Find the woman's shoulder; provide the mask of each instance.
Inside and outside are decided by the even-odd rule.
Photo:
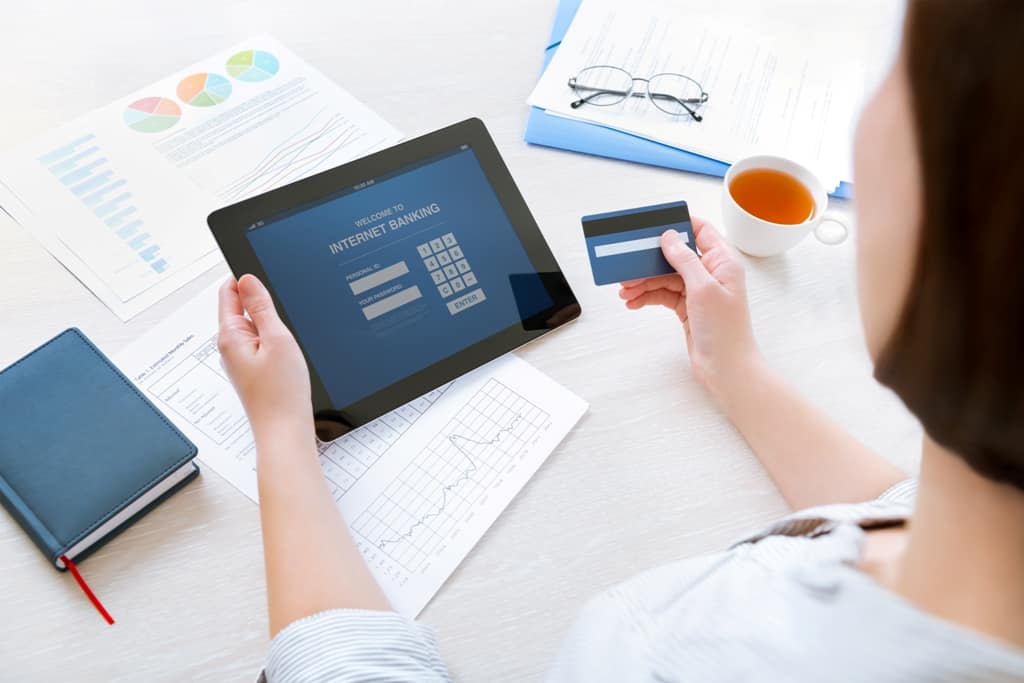
[[[892,486],[874,499],[856,503],[843,503],[817,506],[794,512],[771,524],[759,532],[741,541],[735,545],[754,542],[771,536],[804,537],[820,536],[840,524],[854,524],[869,526],[907,519],[912,512],[917,492],[917,479],[907,479]]]
[[[736,592],[745,598],[746,591],[755,589],[749,578],[788,577],[788,570],[798,566],[833,566],[852,563],[859,553],[862,534],[857,533],[860,527],[905,520],[911,513],[916,492],[916,481],[908,480],[891,488],[875,499],[863,503],[820,506],[792,513],[735,543],[727,551],[676,562],[643,572],[607,592],[606,596],[633,600],[642,607],[641,613],[649,611],[664,613],[669,606],[664,600],[699,599],[704,593],[699,590],[708,584],[720,587],[739,577]]]
[[[915,485],[908,481],[866,504],[816,508],[791,515],[721,553],[666,565],[639,575],[591,600],[579,616],[551,673],[550,680],[626,681],[639,680],[872,680],[962,680],[962,673],[976,670],[981,650],[961,647],[955,656],[947,656],[951,634],[873,583],[856,569],[865,526],[910,515]],[[947,671],[935,673],[932,662],[944,659]],[[910,643],[918,655],[908,659],[904,648]]]
[[[858,550],[854,527],[841,528],[850,511],[829,507],[793,514],[721,552],[668,564],[642,573],[592,599],[580,613],[552,674],[551,680],[651,680],[663,675],[668,679],[708,680],[702,662],[717,661],[740,677],[756,672],[763,681],[763,664],[750,653],[792,650],[792,644],[771,641],[794,634],[811,623],[803,613],[804,603],[818,593],[801,582],[801,571],[846,562]]]

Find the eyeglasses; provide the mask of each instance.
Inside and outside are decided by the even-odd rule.
[[[580,98],[569,105],[574,109],[584,105],[609,106],[617,104],[631,97],[647,98],[660,110],[674,116],[687,115],[697,122],[704,118],[697,111],[708,99],[708,94],[697,81],[687,76],[676,73],[660,73],[647,78],[636,78],[622,68],[605,65],[586,67],[567,83]],[[645,83],[644,91],[634,91],[634,85],[638,81]]]

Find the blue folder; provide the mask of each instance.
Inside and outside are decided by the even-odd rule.
[[[601,125],[553,115],[538,107],[531,107],[524,138],[529,143],[600,156],[720,177],[724,176],[729,164]],[[557,10],[553,29],[545,54],[544,69],[548,65],[583,0],[560,0]],[[852,195],[852,184],[844,182],[831,195],[835,197],[848,198]]]

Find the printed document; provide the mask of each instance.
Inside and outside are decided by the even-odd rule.
[[[205,220],[213,210],[335,166],[399,141],[400,134],[372,111],[269,36],[260,36],[228,49],[11,150],[0,159],[0,207],[33,235],[121,319],[127,320],[222,260]]]
[[[827,2],[829,15],[815,4],[787,2],[762,3],[743,0],[736,2],[640,0],[624,3],[607,0],[584,0],[561,44],[528,102],[557,115],[586,120],[730,163],[753,153],[774,153],[794,158],[814,170],[829,189],[852,177],[850,151],[853,123],[865,96],[868,78],[866,34],[876,41],[887,33],[876,27],[893,23],[878,0],[866,1],[868,8]],[[663,112],[646,99],[632,98],[612,106],[583,105],[575,109],[569,105],[579,98],[567,84],[583,67],[611,64],[642,80],[663,72],[681,73],[698,81],[709,95],[701,122]],[[637,80],[633,87],[642,93],[647,84]]]
[[[327,485],[369,567],[396,610],[411,618],[419,614],[498,516],[584,414],[588,404],[514,355],[506,355],[329,443],[320,444],[320,462]],[[198,447],[201,462],[257,502],[256,457],[252,432],[217,351],[217,286],[211,287],[114,358],[121,369]]]

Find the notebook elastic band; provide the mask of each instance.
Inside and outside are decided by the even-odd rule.
[[[90,588],[78,570],[75,564],[63,554],[60,559],[70,571],[81,589],[96,609],[110,626],[114,624],[114,620]]]

